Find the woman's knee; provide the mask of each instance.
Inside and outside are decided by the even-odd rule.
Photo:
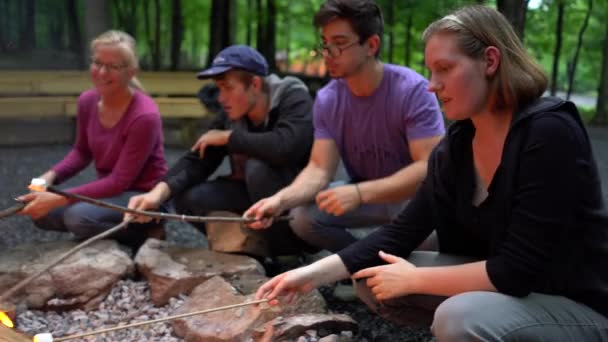
[[[484,328],[483,320],[488,314],[487,310],[482,310],[482,307],[487,307],[483,298],[486,294],[491,294],[484,292],[468,292],[448,298],[438,306],[435,312],[431,330],[438,341],[469,341],[492,340],[482,329]]]
[[[84,203],[77,203],[66,209],[63,214],[63,221],[66,228],[69,232],[71,232],[78,237],[87,237],[95,234],[96,230],[94,229],[98,224],[91,219],[89,211],[96,208]]]

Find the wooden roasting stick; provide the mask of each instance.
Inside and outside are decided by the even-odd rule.
[[[25,207],[25,203],[21,202],[18,202],[18,203],[6,209],[0,211],[0,219],[10,216],[16,213]]]
[[[114,331],[126,329],[140,326],[163,322],[176,319],[182,318],[219,311],[231,309],[239,307],[264,303],[268,301],[267,299],[253,301],[230,305],[219,307],[193,312],[187,313],[151,320],[133,323],[131,324],[117,326],[79,334],[55,338],[49,333],[37,334],[34,338],[34,342],[58,342],[71,340],[93,335],[96,335]]]
[[[181,215],[150,211],[137,210],[105,202],[81,195],[65,192],[53,186],[46,186],[46,182],[42,179],[38,178],[33,178],[29,189],[36,191],[47,191],[69,198],[78,200],[84,202],[130,214],[142,216],[146,216],[158,219],[165,219],[178,220],[192,222],[234,222],[251,223],[257,221],[255,218],[233,217],[192,216],[186,215]],[[292,218],[288,216],[279,216],[272,219],[275,221],[286,221]]]

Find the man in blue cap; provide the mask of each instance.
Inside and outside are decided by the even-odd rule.
[[[305,84],[297,78],[291,77],[280,78],[273,74],[268,76],[268,65],[264,57],[253,48],[243,45],[233,45],[221,51],[214,59],[211,67],[197,74],[198,79],[212,78],[219,89],[219,101],[223,109],[211,124],[208,131],[201,136],[192,147],[168,172],[164,179],[146,194],[132,197],[129,203],[129,208],[146,210],[159,208],[162,203],[172,198],[178,213],[189,215],[206,215],[212,211],[230,211],[240,214],[258,200],[271,195],[291,182],[307,163],[313,140],[312,115],[312,99]],[[232,173],[227,176],[209,179],[220,165],[225,156],[229,156]],[[271,242],[269,250],[281,253],[281,243]],[[274,240],[286,233],[290,233],[290,229],[280,229],[282,234],[267,233]],[[199,229],[205,233],[205,227],[199,224]]]

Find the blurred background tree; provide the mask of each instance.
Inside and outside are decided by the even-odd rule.
[[[0,0],[0,70],[87,69],[89,57],[88,44],[92,37],[110,28],[116,28],[131,33],[137,40],[143,70],[196,70],[206,66],[218,51],[231,44],[248,44],[258,49],[268,60],[272,71],[297,74],[306,77],[323,77],[325,73],[323,61],[314,49],[320,42],[319,32],[312,26],[312,17],[323,0],[74,0],[54,1],[32,0]],[[381,57],[384,61],[408,66],[428,77],[428,72],[424,66],[423,46],[419,36],[430,22],[461,6],[476,3],[496,7],[506,15],[533,55],[538,59],[550,76],[550,94],[586,96],[595,101],[582,106],[587,118],[601,124],[608,123],[608,0],[439,0],[433,1],[411,0],[377,0],[384,13],[386,26]]]

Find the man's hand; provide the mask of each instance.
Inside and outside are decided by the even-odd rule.
[[[260,200],[248,209],[243,215],[244,218],[253,218],[258,220],[247,225],[249,227],[257,230],[269,228],[273,221],[272,217],[279,215],[283,211],[281,207],[281,200],[279,195],[275,195]]]
[[[316,202],[319,209],[331,215],[338,216],[355,209],[362,203],[362,199],[359,190],[357,189],[357,185],[349,184],[348,185],[338,186],[319,192],[316,197]]]
[[[27,203],[27,205],[18,213],[21,215],[29,215],[34,221],[45,216],[52,210],[56,208],[69,203],[65,197],[49,192],[31,192],[31,193],[18,197],[17,200]]]
[[[194,152],[198,150],[201,158],[203,158],[205,150],[207,146],[223,146],[227,144],[229,140],[232,130],[220,130],[212,129],[203,134],[192,147],[190,151]]]
[[[370,289],[376,300],[380,301],[399,297],[411,294],[416,292],[416,267],[405,259],[380,251],[379,256],[390,264],[386,265],[372,267],[361,270],[353,274],[351,278],[358,279],[367,278],[366,284]]]

